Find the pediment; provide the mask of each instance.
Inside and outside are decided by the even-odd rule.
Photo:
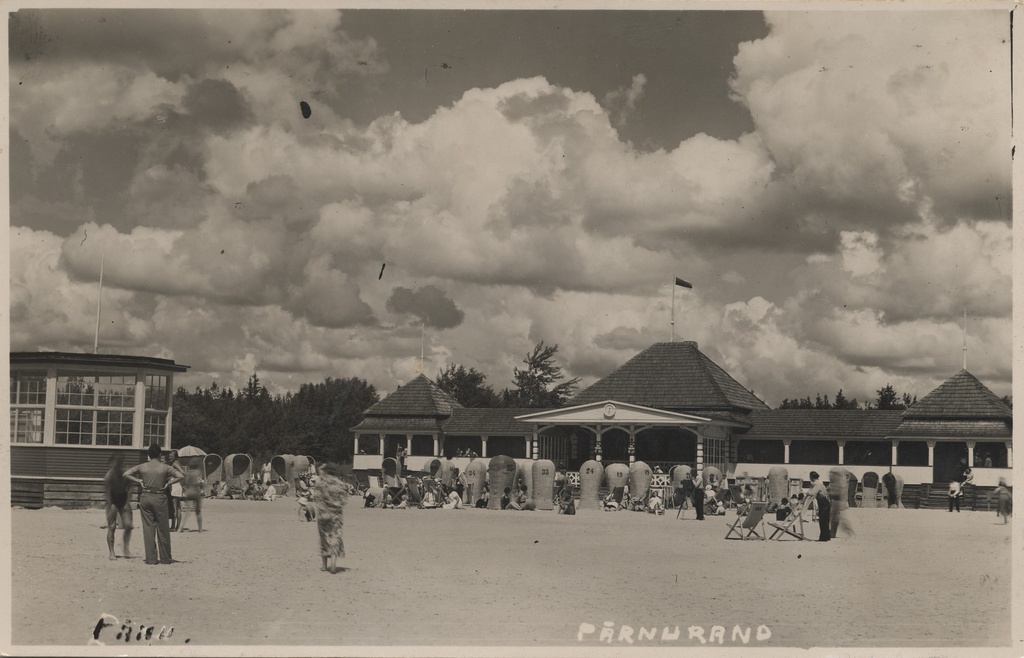
[[[612,400],[603,401],[516,416],[516,421],[542,424],[565,425],[704,425],[714,422],[708,418],[658,409]]]

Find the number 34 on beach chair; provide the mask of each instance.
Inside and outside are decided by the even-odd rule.
[[[748,513],[744,516],[738,516],[736,520],[730,525],[729,530],[725,538],[728,539],[734,538],[743,540],[755,538],[764,541],[766,538],[763,517],[767,507],[767,502],[761,501],[750,502]],[[760,533],[757,531],[760,526]]]

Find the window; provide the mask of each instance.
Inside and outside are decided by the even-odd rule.
[[[94,417],[95,412],[91,410],[69,409],[56,409],[55,443],[71,445],[92,445]]]
[[[129,446],[133,445],[133,431],[136,377],[134,373],[93,374],[70,371],[58,371],[56,393],[56,418],[54,440],[57,445]]]
[[[96,436],[96,445],[117,446],[132,446],[134,413],[117,411],[97,411]]]
[[[143,440],[144,447],[155,443],[163,447],[167,447],[166,442],[166,414],[147,412],[144,417]]]
[[[727,462],[728,450],[728,439],[705,437],[703,443],[703,463],[706,465],[718,465],[722,469]]]
[[[43,443],[44,409],[24,409],[12,408],[11,421],[11,435],[13,443]]]
[[[44,405],[46,394],[46,373],[41,371],[23,371],[21,372],[12,372],[10,379],[10,404],[15,405]]]
[[[145,394],[145,403],[146,409],[161,410],[167,410],[169,407],[169,402],[168,377],[163,375],[146,375],[145,380],[146,391]]]
[[[43,437],[47,381],[45,371],[12,371],[10,379],[11,427],[11,442],[16,443],[43,443]]]
[[[95,407],[134,408],[135,380],[134,374],[120,375],[86,375],[71,373],[58,373],[57,382],[57,405]]]
[[[984,442],[980,441],[976,443],[974,458],[974,468],[1008,468],[1008,460],[1007,447],[1005,442]]]

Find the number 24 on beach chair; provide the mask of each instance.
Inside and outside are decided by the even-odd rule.
[[[748,512],[745,516],[739,516],[730,526],[725,539],[735,538],[743,540],[754,538],[766,540],[763,517],[767,507],[767,502],[761,501],[751,502]],[[761,533],[757,532],[760,525]],[[732,537],[735,533],[736,537]]]

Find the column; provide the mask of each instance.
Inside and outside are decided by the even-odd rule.
[[[524,454],[526,458],[531,458],[532,452],[532,439],[531,435],[524,435],[525,447]]]
[[[1005,442],[1007,453],[1007,468],[1013,468],[1012,451],[1012,441],[1007,441]]]
[[[600,425],[597,425],[595,437],[595,460],[601,463],[602,459],[602,430]]]
[[[134,390],[133,436],[132,446],[135,447],[147,448],[144,436],[144,423],[146,403],[145,396],[146,391],[145,384],[145,376],[144,372],[137,372]],[[167,444],[169,448],[170,433],[168,431],[167,436]]]
[[[487,443],[488,435],[481,435],[481,457],[485,459],[488,455],[487,447]]]
[[[893,466],[898,465],[898,448],[899,440],[892,440],[891,457],[891,462]]]
[[[630,464],[635,463],[635,444],[636,440],[635,435],[635,430],[633,425],[629,426],[628,460]]]
[[[790,464],[790,450],[792,439],[783,439],[784,447],[784,457],[783,464]]]
[[[411,445],[414,434],[406,434],[406,442],[405,446],[407,455],[411,455]]]
[[[440,448],[438,435],[434,433],[433,438],[433,455],[440,458]]]
[[[354,436],[353,449],[353,462],[355,458],[359,453],[359,448],[361,433],[357,431]]]
[[[844,453],[845,441],[837,441],[838,447],[838,464],[843,466],[844,462]]]
[[[935,440],[927,440],[928,454],[928,466],[930,467],[934,466],[934,450],[936,442]]]
[[[704,461],[704,437],[699,429],[696,433],[696,461],[695,468],[698,473],[702,473]]]
[[[47,377],[45,399],[43,442],[44,445],[55,445],[55,440],[56,413],[55,407],[57,394],[57,379],[56,368],[50,367],[47,372]]]
[[[173,375],[168,372],[167,379],[168,392],[167,403],[167,412],[165,418],[165,428],[164,426],[165,435],[161,440],[162,445],[166,446],[167,448],[171,448],[172,432],[174,395],[173,394]]]
[[[532,448],[532,459],[535,460],[539,459],[539,434],[535,432],[533,436]]]
[[[383,458],[385,451],[385,435],[382,433],[378,435],[379,439],[379,455]]]
[[[968,467],[973,468],[975,464],[974,463],[974,454],[976,443],[975,441],[967,441],[968,459]]]

